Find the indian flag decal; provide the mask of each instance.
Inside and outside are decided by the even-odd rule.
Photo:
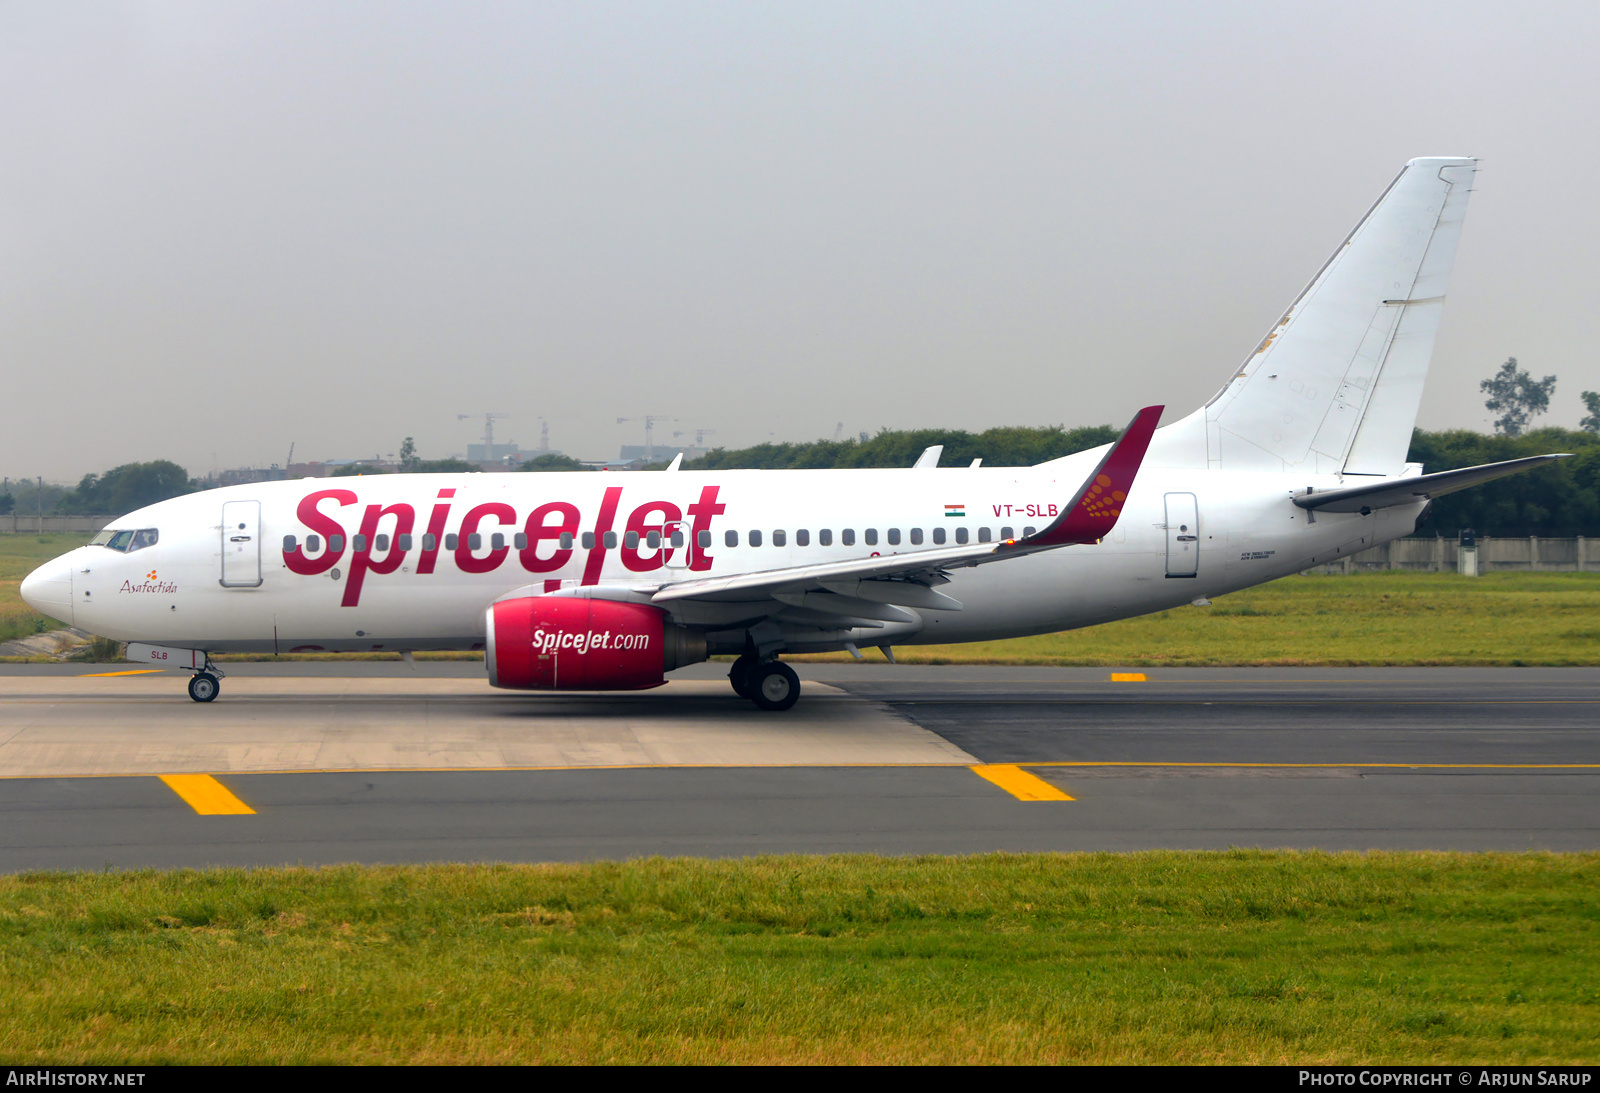
[[[946,504],[944,507],[946,517],[965,517],[965,508],[964,504]]]

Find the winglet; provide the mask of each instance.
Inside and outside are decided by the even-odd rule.
[[[1007,545],[1015,548],[1070,545],[1097,541],[1110,533],[1119,518],[1124,500],[1131,489],[1164,407],[1150,406],[1140,410],[1127,428],[1059,517],[1039,533]]]

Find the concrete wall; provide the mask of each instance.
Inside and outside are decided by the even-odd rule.
[[[116,517],[96,515],[33,515],[17,513],[0,516],[0,534],[79,533],[90,536],[109,526]]]
[[[1502,538],[1485,536],[1478,539],[1479,572],[1582,571],[1600,571],[1600,540],[1589,538]],[[1333,574],[1381,570],[1456,571],[1459,545],[1455,538],[1412,537],[1399,539],[1327,565],[1315,567],[1307,572]]]

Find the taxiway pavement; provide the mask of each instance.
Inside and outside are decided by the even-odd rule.
[[[721,665],[699,665],[666,689],[622,695],[521,695],[489,690],[476,664],[337,663],[234,665],[216,704],[190,703],[179,675],[90,677],[91,666],[0,666],[0,870],[462,860],[582,860],[659,854],[734,855],[780,852],[948,853],[1226,846],[1571,850],[1600,848],[1600,669],[1145,669],[1143,680],[1111,682],[1111,670],[801,664],[807,691],[793,712],[764,715],[726,689]],[[239,809],[215,811],[183,786],[196,775]]]

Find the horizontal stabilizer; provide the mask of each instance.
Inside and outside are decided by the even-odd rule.
[[[1367,512],[1376,509],[1419,502],[1570,457],[1570,453],[1543,455],[1401,479],[1391,479],[1369,485],[1323,491],[1310,490],[1293,498],[1294,504],[1305,509],[1340,513]]]

